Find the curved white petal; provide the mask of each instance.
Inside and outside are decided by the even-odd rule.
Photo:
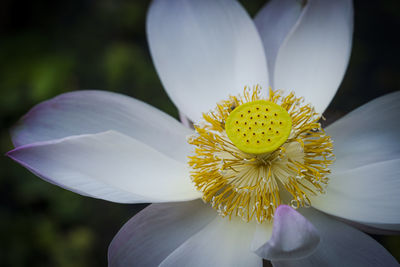
[[[335,162],[332,167],[332,172],[336,173],[374,163],[396,159],[400,158],[400,144],[399,140],[400,124],[399,116],[400,114],[400,92],[395,92],[378,98],[358,108],[326,128],[327,134],[331,136],[334,143],[334,151],[336,158]]]
[[[274,88],[281,89],[295,92],[297,96],[304,97],[306,102],[311,102],[314,106],[317,112],[322,113],[326,108],[334,96],[343,78],[350,56],[352,42],[353,24],[353,8],[351,0],[308,0],[306,5],[299,19],[280,47],[276,58],[276,62],[274,72]]]
[[[365,231],[373,234],[388,235],[399,235],[400,231],[400,225],[399,223],[395,224],[390,224],[376,223],[372,224],[370,223],[366,223],[368,224],[363,224]]]
[[[255,253],[261,257],[273,261],[280,260],[297,259],[307,257],[315,251],[320,241],[320,238],[318,232],[312,224],[298,212],[286,205],[282,205],[277,208],[274,215],[273,230],[270,240],[257,249]]]
[[[256,228],[250,248],[253,252],[255,251],[268,242],[271,237],[273,229],[273,223],[269,222],[264,222],[266,223],[258,224],[257,223]]]
[[[238,2],[231,0],[154,0],[148,13],[147,22],[147,34],[153,61],[163,84],[167,92],[178,108],[194,122],[198,122],[203,112],[208,112],[218,102],[227,98],[228,94],[235,95],[242,92],[245,85],[252,86],[258,84],[264,87],[268,84],[267,68],[262,43],[255,26],[252,20]]]
[[[108,252],[108,263],[110,267],[139,266],[157,266],[171,253],[181,244],[204,227],[215,218],[216,214],[214,210],[199,200],[188,202],[153,204],[146,208],[131,219],[123,226],[111,242]]]
[[[298,20],[304,7],[301,1],[295,0],[272,0],[267,3],[257,14],[254,20],[254,22],[260,34],[260,36],[263,42],[264,50],[266,56],[269,73],[270,85],[275,89],[273,79],[276,59],[279,49],[289,33]]]
[[[383,229],[394,230],[400,230],[400,194],[400,159],[388,161],[380,162],[342,172],[332,174],[327,190],[326,194],[311,199],[313,207],[333,215],[362,223],[371,224],[375,224]]]
[[[239,220],[230,220],[217,216],[217,218],[204,228],[186,241],[165,259],[159,266],[189,266],[193,267],[214,266],[243,266],[250,267],[257,266],[262,267],[262,259],[249,250],[252,237],[256,226],[252,223],[245,223]]]
[[[97,134],[74,136],[56,140],[41,142],[19,147],[9,152],[7,155],[45,180],[80,194],[121,203],[145,202],[180,201],[194,199],[200,196],[190,180],[186,165],[170,158],[148,146],[132,138],[117,132],[110,131]]]
[[[313,209],[302,209],[301,212],[317,229],[321,237],[321,241],[316,251],[307,258],[296,260],[292,260],[272,261],[273,267],[295,267],[299,266],[306,267],[318,267],[322,266],[333,267],[341,266],[364,267],[384,267],[399,266],[395,259],[377,242],[366,234]]]
[[[400,233],[399,224],[372,224],[360,223],[350,220],[337,217],[336,218],[364,232],[376,235],[399,235]]]
[[[12,131],[12,139],[16,147],[32,143],[62,138],[74,135],[92,134],[110,130],[114,130],[136,139],[175,159],[186,162],[188,153],[190,149],[185,137],[192,132],[168,115],[138,100],[119,94],[103,91],[78,91],[60,95],[50,100],[40,103],[29,111]]]
[[[333,124],[326,129],[327,133],[331,136],[334,142],[335,163],[331,166],[332,172],[326,195],[313,199],[313,206],[325,212],[347,219],[369,224],[374,227],[389,230],[400,230],[400,214],[396,211],[400,210],[400,144],[399,140],[400,122],[398,118],[400,111],[400,91],[376,99],[357,109]]]

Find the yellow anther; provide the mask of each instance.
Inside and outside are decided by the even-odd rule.
[[[258,100],[243,104],[233,110],[229,115],[226,122],[225,127],[226,132],[229,138],[237,148],[246,153],[255,154],[264,154],[274,151],[282,145],[286,141],[290,134],[292,125],[292,121],[290,116],[284,108],[272,102],[264,100]]]

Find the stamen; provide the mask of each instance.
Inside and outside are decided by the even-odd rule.
[[[222,216],[238,216],[246,221],[255,220],[259,222],[272,220],[276,208],[281,204],[288,204],[295,208],[302,207],[309,207],[311,202],[308,196],[324,193],[330,171],[328,167],[333,161],[334,156],[332,152],[333,144],[331,139],[325,133],[318,122],[320,116],[316,113],[311,105],[303,105],[303,98],[296,98],[293,93],[283,97],[281,92],[270,90],[269,99],[261,99],[259,86],[252,89],[245,88],[243,97],[232,97],[228,100],[218,103],[214,111],[203,115],[205,123],[195,126],[197,134],[188,139],[188,142],[196,147],[194,155],[189,157],[189,164],[192,168],[191,177],[196,186],[203,194],[203,200],[210,203],[218,212]]]

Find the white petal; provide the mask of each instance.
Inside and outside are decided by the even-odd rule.
[[[327,133],[331,136],[334,142],[334,152],[336,156],[336,160],[332,167],[332,174],[327,190],[327,194],[312,200],[313,206],[325,212],[351,220],[372,225],[371,226],[388,230],[400,230],[400,215],[398,211],[400,207],[400,164],[400,144],[399,140],[400,122],[398,118],[400,111],[400,93],[396,92],[376,99],[357,109],[333,124],[326,129]]]
[[[53,140],[75,135],[99,133],[110,130],[114,130],[134,138],[173,158],[186,162],[189,149],[185,136],[192,132],[168,115],[138,100],[119,94],[103,91],[78,91],[64,94],[40,104],[31,109],[20,121],[13,131],[12,136],[15,147],[37,142]]]
[[[365,231],[372,233],[383,235],[399,235],[400,231],[400,225],[399,223],[395,224],[389,224],[375,223],[373,224],[363,224]]]
[[[195,201],[163,204],[153,204],[146,208],[127,222],[116,235],[109,246],[108,255],[108,262],[110,267],[137,266],[156,266],[180,245],[214,219],[216,215],[215,211],[210,207],[199,200]]]
[[[281,205],[277,209],[274,216],[273,229],[272,235],[269,241],[257,249],[255,253],[261,257],[272,261],[279,260],[297,259],[306,257],[313,253],[319,244],[320,240],[318,232],[310,222],[299,213],[290,207],[285,205]]]
[[[262,267],[262,259],[249,250],[252,237],[256,226],[252,223],[245,223],[239,220],[234,220],[230,221],[219,216],[214,221],[189,239],[179,247],[162,262],[159,266],[189,266],[193,267],[214,266],[244,266],[248,267],[257,266]]]
[[[258,84],[264,87],[268,84],[268,77],[265,57],[260,37],[252,20],[238,2],[231,0],[154,0],[148,13],[147,22],[147,34],[153,61],[163,84],[167,92],[178,108],[194,122],[198,122],[203,112],[208,112],[219,101],[227,98],[229,94],[234,95],[242,93],[245,85],[252,86]]]
[[[321,237],[321,241],[316,251],[308,257],[299,260],[273,261],[272,263],[274,267],[295,267],[299,266],[306,267],[318,267],[322,266],[331,267],[343,266],[360,267],[385,267],[398,266],[396,260],[377,242],[366,234],[313,209],[304,209],[300,212],[318,229]]]
[[[334,151],[336,158],[335,162],[332,168],[333,173],[355,168],[373,163],[391,160],[400,158],[400,144],[399,140],[400,124],[399,116],[400,112],[400,92],[395,92],[378,98],[358,108],[325,129],[327,134],[331,136],[334,143]]]
[[[275,89],[273,79],[276,59],[279,49],[286,38],[290,31],[295,25],[299,18],[303,9],[302,2],[297,0],[272,0],[267,3],[257,14],[254,20],[263,42],[265,54],[267,59],[270,81],[270,85]]]
[[[327,190],[326,194],[311,199],[313,207],[333,215],[358,222],[369,224],[378,224],[374,226],[390,230],[400,230],[400,194],[400,159],[395,160],[380,162],[338,173],[332,174]]]
[[[322,113],[326,108],[335,94],[343,78],[349,59],[351,50],[353,27],[353,9],[351,0],[309,0],[302,13],[300,18],[287,37],[281,46],[277,55],[274,73],[274,88],[281,89],[295,92],[298,97],[303,96],[306,102],[311,102],[315,107],[316,111]]]
[[[364,232],[376,235],[399,235],[400,233],[399,224],[372,224],[360,223],[353,221],[340,218],[340,220]]]
[[[257,223],[256,228],[251,245],[251,247],[250,247],[253,252],[260,248],[263,245],[270,239],[272,234],[273,228],[273,224],[270,222],[264,222],[266,223],[258,224]]]
[[[35,174],[48,181],[72,191],[89,196],[122,203],[143,202],[178,201],[194,199],[200,196],[190,180],[186,165],[168,157],[148,146],[130,137],[114,131],[109,131],[103,133],[68,137],[63,139],[41,142],[19,147],[7,153],[10,157],[30,170]]]

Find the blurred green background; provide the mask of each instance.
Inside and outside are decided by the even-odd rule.
[[[94,1],[85,0],[53,1],[47,0],[23,1],[1,0],[0,7],[0,120],[1,125],[0,150],[3,154],[12,148],[9,135],[9,128],[35,104],[64,92],[83,89],[101,89],[123,93],[142,100],[176,117],[177,110],[164,92],[151,61],[145,35],[145,19],[149,1],[98,0]],[[84,197],[59,188],[43,181],[6,157],[0,157],[0,196],[0,266],[106,266],[107,246],[122,224],[146,205],[122,205]],[[348,71],[338,93],[325,114],[328,121],[332,121],[374,98],[400,88],[399,49],[398,37],[400,4],[399,0],[365,1],[355,1],[355,30],[353,51]],[[400,238],[373,236],[400,260]],[[252,17],[266,1],[241,1]]]

